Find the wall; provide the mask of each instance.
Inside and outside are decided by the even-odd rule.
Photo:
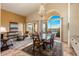
[[[17,22],[19,24],[23,24],[23,33],[25,30],[25,26],[24,28],[25,25],[26,17],[20,15],[7,11],[6,11],[2,9],[1,10],[1,26],[7,27],[6,28],[8,32],[9,30],[9,22]]]
[[[48,4],[45,6],[46,10],[47,14],[46,12],[45,20],[48,20],[49,17],[53,15],[60,15],[62,17],[63,21],[63,35],[62,33],[63,37],[63,41],[67,42],[68,40],[68,29],[67,25],[68,21],[68,4],[65,4],[61,3],[63,4],[59,3],[55,3],[53,4]],[[33,14],[32,14],[27,17],[26,22],[34,22],[34,20],[38,20],[36,21],[40,20],[39,14],[37,12]]]
[[[70,16],[71,14],[70,21],[70,35],[71,37],[75,35],[79,35],[79,4],[75,3],[77,4],[72,3],[71,5]]]
[[[0,27],[1,25],[1,3],[0,5]]]

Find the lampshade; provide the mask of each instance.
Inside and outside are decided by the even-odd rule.
[[[0,33],[6,32],[6,28],[4,27],[0,27]]]

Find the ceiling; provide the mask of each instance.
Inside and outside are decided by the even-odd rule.
[[[36,12],[39,12],[40,7],[41,3],[1,3],[1,8],[8,11],[13,12],[20,15],[25,16],[27,16]],[[67,8],[67,4],[62,4],[64,3],[60,4],[62,3],[46,3],[44,4],[46,11],[48,10],[55,9],[63,11],[63,9]]]
[[[12,12],[25,16],[26,16],[32,13],[37,12],[38,12],[39,9],[41,4],[39,3],[2,3],[1,6],[2,9]]]

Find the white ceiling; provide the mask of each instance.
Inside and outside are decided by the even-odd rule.
[[[41,3],[2,3],[1,6],[1,8],[8,11],[13,12],[20,15],[27,16],[36,12],[39,12],[39,10]],[[53,9],[55,9],[63,11],[63,9],[67,8],[67,4],[62,4],[64,3],[60,4],[62,3],[46,3],[44,4],[46,11]]]
[[[26,16],[34,12],[38,12],[39,8],[41,4],[39,3],[2,3],[1,6],[2,9],[12,12],[25,16]]]

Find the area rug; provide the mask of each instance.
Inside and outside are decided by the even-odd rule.
[[[45,49],[41,49],[39,53],[39,50],[37,49],[34,53],[33,49],[33,45],[31,45],[23,49],[22,50],[22,51],[31,55],[32,56],[63,56],[62,46],[61,42],[55,40],[54,43],[54,47],[52,49],[48,48],[44,50]]]

